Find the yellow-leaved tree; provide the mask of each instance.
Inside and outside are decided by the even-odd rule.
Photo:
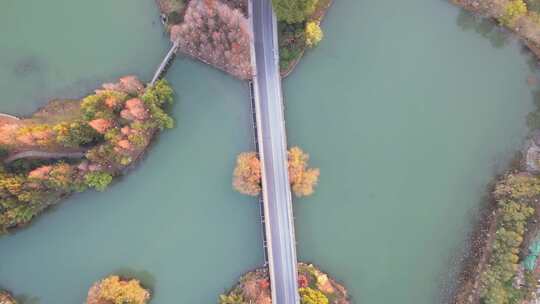
[[[142,287],[137,279],[121,279],[119,276],[111,275],[97,283],[91,288],[88,295],[87,304],[100,304],[104,303],[119,304],[146,304],[150,299],[150,292]]]
[[[306,23],[305,30],[305,41],[307,46],[311,47],[315,47],[322,39],[324,35],[322,30],[318,22],[310,21]]]
[[[254,196],[258,195],[261,191],[261,167],[260,162],[255,152],[245,152],[238,155],[237,160],[236,167],[233,174],[233,187],[239,192],[243,194]]]
[[[320,172],[318,168],[308,168],[309,155],[298,147],[294,147],[288,150],[288,168],[289,180],[292,190],[297,197],[308,196],[313,194],[315,186],[317,185]],[[256,152],[245,152],[238,155],[235,169],[233,175],[233,185],[234,189],[243,194],[254,196],[259,195],[262,189],[261,184],[261,164]]]

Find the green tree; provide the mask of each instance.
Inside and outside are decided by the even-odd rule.
[[[84,121],[76,121],[70,123],[66,122],[62,122],[54,126],[53,129],[56,135],[56,141],[66,147],[78,147],[82,145],[88,144],[95,140],[99,135],[99,134]]]
[[[151,120],[154,126],[162,130],[166,128],[169,129],[174,126],[174,120],[161,108],[165,104],[171,104],[173,101],[173,91],[172,89],[166,80],[159,80],[155,85],[147,88],[141,98],[144,103],[150,112]]]
[[[319,0],[272,0],[273,6],[276,13],[277,17],[280,21],[284,21],[288,23],[297,23],[305,21],[314,11]]]
[[[98,191],[104,191],[112,181],[113,178],[111,174],[106,172],[99,171],[96,171],[88,173],[85,176],[85,182],[88,186],[93,188],[97,190]]]

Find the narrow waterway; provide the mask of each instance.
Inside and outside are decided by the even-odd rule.
[[[324,25],[326,36],[322,44],[307,56],[284,84],[289,145],[300,145],[311,154],[313,164],[322,168],[320,186],[312,198],[296,200],[295,211],[300,259],[318,264],[347,285],[356,303],[383,304],[389,303],[436,304],[450,274],[457,269],[455,261],[487,183],[508,161],[525,134],[525,115],[532,107],[532,93],[525,80],[532,73],[518,47],[492,30],[488,24],[475,22],[444,1],[423,0],[397,1],[337,0]],[[256,201],[232,192],[230,178],[236,153],[252,148],[248,96],[246,85],[202,64],[179,58],[167,75],[180,99],[172,110],[178,126],[162,135],[137,169],[103,193],[87,193],[72,197],[21,232],[0,239],[0,286],[37,303],[83,303],[87,289],[96,280],[112,272],[139,276],[156,291],[153,303],[211,303],[245,271],[263,263]],[[168,48],[153,0],[29,1],[5,0],[0,11],[0,91],[0,112],[28,114],[52,97],[80,97],[100,84],[130,72],[148,80]]]
[[[438,303],[441,293],[445,294],[450,275],[457,269],[454,260],[470,227],[470,222],[488,183],[495,173],[505,166],[526,133],[525,116],[532,107],[532,95],[526,81],[531,72],[525,55],[509,40],[505,46],[502,34],[492,31],[487,23],[476,23],[445,1],[420,0],[402,1],[385,0],[373,1],[338,0],[324,24],[326,36],[322,44],[305,58],[295,73],[284,82],[289,143],[300,145],[310,152],[312,163],[321,167],[320,185],[314,197],[297,201],[295,211],[297,222],[297,237],[301,259],[315,262],[347,284],[356,303],[383,304],[391,303],[428,304]]]
[[[103,193],[87,193],[70,198],[54,210],[44,215],[29,228],[0,240],[0,286],[11,290],[18,296],[39,300],[31,303],[54,304],[83,303],[90,284],[112,272],[137,276],[154,289],[154,303],[215,303],[218,294],[233,284],[240,274],[261,264],[262,254],[257,205],[252,200],[232,191],[230,184],[235,155],[251,147],[250,115],[247,85],[206,66],[185,59],[176,61],[168,75],[179,99],[172,110],[178,126],[162,135],[136,170]],[[110,81],[127,73],[135,73],[148,81],[168,48],[153,0],[71,1],[60,0],[23,2],[12,0],[3,3],[0,12],[0,89],[4,92],[0,104],[1,111],[26,115],[45,102],[47,97],[76,97],[87,93],[104,81]]]

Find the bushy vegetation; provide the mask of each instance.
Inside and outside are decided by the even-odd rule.
[[[288,169],[289,179],[293,193],[299,197],[312,195],[317,184],[320,173],[319,169],[311,168],[308,167],[309,155],[296,146],[288,150]],[[261,184],[261,166],[259,158],[255,152],[247,152],[239,154],[233,174],[233,188],[243,194],[254,196],[259,195],[262,189]]]
[[[233,187],[238,191],[243,194],[254,196],[258,195],[261,191],[261,165],[256,153],[254,152],[246,152],[238,155],[237,159],[236,166],[233,173]]]
[[[278,28],[280,53],[280,68],[282,74],[287,73],[292,67],[302,56],[306,48],[311,47],[315,47],[322,39],[324,35],[320,26],[322,15],[312,16],[318,9],[323,11],[327,8],[321,6],[329,5],[327,0],[296,0],[292,1],[286,0],[273,0],[273,5],[279,20]]]
[[[276,14],[279,21],[283,21],[290,24],[304,22],[315,10],[317,4],[319,0],[271,0]]]
[[[99,134],[86,122],[82,120],[78,120],[73,122],[62,122],[58,124],[53,127],[56,137],[56,142],[66,147],[79,147],[87,145],[99,139]]]
[[[9,229],[25,225],[35,216],[52,204],[71,193],[84,191],[90,188],[103,192],[116,176],[122,174],[123,170],[142,154],[156,131],[173,127],[173,119],[163,110],[173,102],[173,91],[165,80],[160,80],[153,86],[145,89],[135,78],[125,77],[117,84],[104,84],[104,89],[86,97],[79,103],[80,110],[78,116],[66,121],[57,122],[53,125],[46,123],[33,123],[24,125],[15,131],[25,140],[6,148],[3,158],[10,153],[11,149],[22,150],[29,147],[33,150],[43,149],[58,153],[66,151],[86,151],[85,156],[79,159],[34,161],[22,159],[8,166],[0,165],[0,232],[5,232]]]
[[[306,36],[305,40],[307,46],[312,47],[316,46],[322,39],[323,37],[323,33],[321,29],[319,24],[316,22],[311,21],[306,23],[305,36]]]
[[[318,290],[307,287],[303,288],[299,288],[300,299],[300,303],[303,304],[328,304],[329,302],[328,298],[325,294]]]
[[[90,290],[88,294],[87,304],[102,304],[106,303],[115,304],[145,304],[149,302],[150,298],[150,292],[141,286],[140,282],[135,279],[123,279],[115,275],[111,275],[96,283]]]
[[[509,26],[513,26],[515,20],[521,16],[525,15],[528,11],[526,3],[522,0],[511,0],[506,6],[505,8],[504,15],[500,18],[500,22],[505,25]]]
[[[112,181],[113,177],[110,173],[106,172],[98,171],[93,171],[95,172],[90,172],[85,175],[84,177],[86,185],[99,191],[104,191]]]
[[[526,0],[527,8],[528,6],[529,11],[539,13],[540,11],[540,0]]]
[[[182,23],[171,27],[171,40],[179,42],[179,47],[181,51],[223,70],[242,79],[250,79],[252,75],[250,55],[250,31],[247,18],[241,10],[216,0],[206,0],[204,1],[190,1]]]
[[[482,274],[481,296],[484,304],[494,304],[521,303],[527,294],[528,288],[534,288],[534,286],[516,287],[513,283],[519,268],[520,259],[519,254],[526,229],[527,222],[534,213],[536,204],[535,200],[540,194],[540,181],[537,177],[526,174],[508,174],[497,184],[494,193],[498,205],[497,212],[497,228],[492,246],[492,252],[487,269]]]
[[[315,186],[317,185],[320,172],[317,168],[308,168],[309,159],[309,155],[298,147],[294,147],[288,150],[288,164],[289,180],[293,191],[297,197],[313,195]]]

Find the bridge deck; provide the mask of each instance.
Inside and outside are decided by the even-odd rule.
[[[250,17],[253,34],[251,49],[252,61],[255,72],[253,83],[253,96],[255,107],[257,140],[259,156],[261,160],[262,175],[265,243],[272,290],[272,299],[274,304],[295,304],[299,303],[297,279],[297,266],[296,247],[291,194],[287,166],[287,145],[286,134],[279,68],[279,53],[277,39],[277,22],[272,10],[271,0],[249,0]]]
[[[150,83],[151,85],[155,84],[155,82],[161,78],[174,59],[179,45],[178,41],[175,41],[157,69]]]

